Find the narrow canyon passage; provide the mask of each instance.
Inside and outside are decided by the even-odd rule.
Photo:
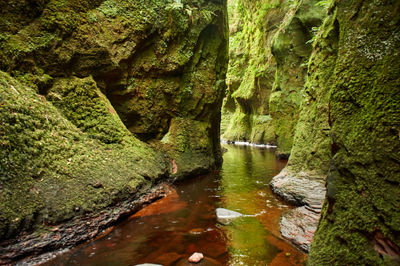
[[[278,173],[285,166],[286,161],[275,159],[275,150],[229,145],[223,145],[228,150],[224,155],[224,162],[221,171],[177,183],[171,193],[164,198],[146,207],[115,228],[108,234],[92,242],[80,246],[49,261],[46,265],[133,265],[141,263],[155,263],[165,265],[186,265],[188,257],[194,252],[202,252],[206,258],[201,265],[299,265],[304,261],[306,256],[280,237],[279,222],[282,212],[291,208],[272,193],[268,185],[272,177]],[[252,216],[240,218],[231,224],[223,225],[217,222],[215,211],[218,206]]]
[[[33,265],[40,260],[47,265],[136,265],[142,263],[183,266],[193,252],[202,252],[205,256],[200,265],[400,265],[400,1],[385,0],[99,0],[0,0],[0,265],[25,264]],[[218,208],[237,217],[229,225],[218,221]],[[277,147],[268,149],[220,144],[244,142]]]

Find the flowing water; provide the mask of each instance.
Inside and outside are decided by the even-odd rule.
[[[223,145],[228,150],[224,155],[224,162],[221,171],[188,180],[174,185],[176,190],[164,198],[146,207],[99,239],[82,245],[49,261],[47,265],[133,265],[143,263],[153,263],[165,265],[188,265],[187,258],[194,252],[202,252],[205,258],[200,265],[302,265],[306,256],[280,237],[279,230],[279,221],[282,213],[291,208],[272,194],[268,184],[273,176],[277,174],[285,166],[286,161],[275,160],[274,150],[241,146]],[[249,215],[238,219],[229,225],[217,224],[215,210],[219,207],[225,208]]]

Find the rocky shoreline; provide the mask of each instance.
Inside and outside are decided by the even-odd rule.
[[[296,205],[301,206],[284,213],[280,222],[280,231],[283,237],[288,240],[303,251],[308,253],[320,218],[321,212],[325,197],[326,192],[325,183],[325,178],[319,176],[306,173],[292,173],[286,169],[283,169],[278,175],[274,177],[270,183],[270,186],[273,192],[281,197],[286,201]]]
[[[0,245],[0,264],[3,265],[18,263],[36,264],[51,259],[56,252],[57,254],[86,241],[91,240],[103,234],[108,230],[146,205],[151,203],[167,195],[171,190],[171,185],[165,182],[154,186],[147,192],[145,192],[138,196],[116,204],[107,208],[98,214],[89,214],[81,217],[77,217],[70,221],[60,224],[46,227],[47,232],[43,233],[23,234],[16,238],[4,241]]]

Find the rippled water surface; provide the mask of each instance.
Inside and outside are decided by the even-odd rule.
[[[187,258],[194,252],[201,252],[206,256],[200,265],[302,265],[306,256],[281,238],[279,232],[279,222],[282,212],[291,208],[272,194],[268,184],[272,177],[284,167],[286,162],[275,159],[274,150],[228,145],[224,145],[228,150],[224,155],[222,171],[175,184],[175,190],[166,197],[146,207],[115,228],[109,233],[93,242],[87,243],[59,256],[46,264],[51,265],[133,265],[143,263],[155,263],[165,265],[188,265]],[[215,209],[219,207],[230,209],[249,215],[238,219],[230,225],[221,225],[216,222]]]

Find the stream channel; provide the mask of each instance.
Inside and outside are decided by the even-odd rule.
[[[274,175],[278,174],[287,162],[275,159],[275,149],[258,148],[246,146],[222,145],[228,150],[223,154],[224,161],[221,171],[198,177],[174,184],[174,191],[167,196],[144,208],[103,236],[94,241],[83,244],[47,262],[46,265],[134,265],[144,263],[152,263],[164,265],[191,265],[186,261],[193,252],[202,252],[205,257],[200,265],[302,265],[307,257],[280,236],[279,225],[281,214],[292,207],[277,198],[270,189],[268,184]],[[218,224],[216,220],[215,208],[225,208],[249,215],[239,218],[229,225]]]

